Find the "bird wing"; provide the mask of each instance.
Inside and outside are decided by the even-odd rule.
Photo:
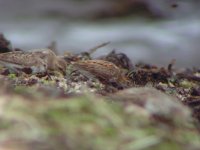
[[[31,53],[28,53],[20,51],[16,51],[12,52],[4,53],[0,54],[0,63],[4,65],[7,63],[8,64],[18,65],[28,67],[32,66],[32,65],[37,63],[38,59],[37,60],[36,56]]]

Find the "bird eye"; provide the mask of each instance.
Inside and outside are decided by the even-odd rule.
[[[172,4],[171,5],[172,8],[177,8],[178,6],[178,4],[176,3],[174,3]]]

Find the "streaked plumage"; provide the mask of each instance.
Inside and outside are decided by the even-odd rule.
[[[31,73],[33,74],[38,73],[43,73],[49,71],[60,71],[64,72],[66,67],[66,62],[62,59],[60,57],[56,56],[54,52],[49,49],[35,49],[26,52],[22,51],[16,51],[5,53],[0,54],[0,64],[1,64],[6,67],[15,72],[17,72],[21,71],[25,69],[31,69]]]
[[[98,78],[108,82],[114,82],[124,87],[130,86],[131,83],[130,82],[126,77],[124,73],[121,69],[111,62],[106,61],[102,60],[84,60],[86,61],[82,61],[76,62],[75,61],[74,66],[81,70],[84,70],[90,73]]]
[[[96,76],[103,79],[118,78],[121,74],[121,70],[114,64],[110,62],[102,60],[87,60],[83,61],[80,61],[73,64],[80,69],[86,70],[87,71]]]

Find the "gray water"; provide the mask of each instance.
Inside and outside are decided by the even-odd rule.
[[[170,62],[170,60],[175,58],[177,66],[186,67],[196,66],[199,67],[200,63],[199,57],[200,55],[200,20],[198,16],[187,13],[187,12],[190,7],[186,10],[187,17],[175,17],[154,21],[148,19],[131,17],[127,18],[113,19],[101,21],[85,21],[69,20],[63,17],[50,17],[38,16],[34,13],[20,17],[20,15],[16,15],[17,11],[7,13],[7,17],[1,13],[0,32],[3,32],[6,37],[12,42],[12,46],[26,50],[47,47],[52,41],[56,41],[57,45],[57,48],[61,54],[65,51],[71,51],[73,52],[84,51],[104,42],[110,41],[112,43],[97,51],[94,56],[105,55],[115,48],[117,51],[126,53],[133,61],[133,62],[142,61],[155,64],[166,65]],[[0,11],[6,12],[6,9]],[[30,9],[26,8],[27,12]],[[16,7],[22,6],[20,5]]]

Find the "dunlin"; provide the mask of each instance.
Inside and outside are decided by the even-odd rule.
[[[0,64],[1,64],[9,69],[14,72],[18,72],[23,71],[27,73],[27,71],[28,69],[28,73],[36,74],[37,73],[42,73],[52,71],[59,71],[63,73],[65,73],[66,66],[66,62],[60,57],[55,55],[55,54],[52,50],[48,49],[35,49],[26,52],[22,51],[16,51],[4,53],[0,54]]]
[[[124,86],[127,85],[131,84],[130,83],[126,77],[123,71],[124,70],[122,70],[114,64],[110,62],[102,60],[87,60],[83,61],[75,62],[74,65],[76,67],[79,69],[86,71],[90,73],[98,78],[108,82],[113,82],[113,81]]]

